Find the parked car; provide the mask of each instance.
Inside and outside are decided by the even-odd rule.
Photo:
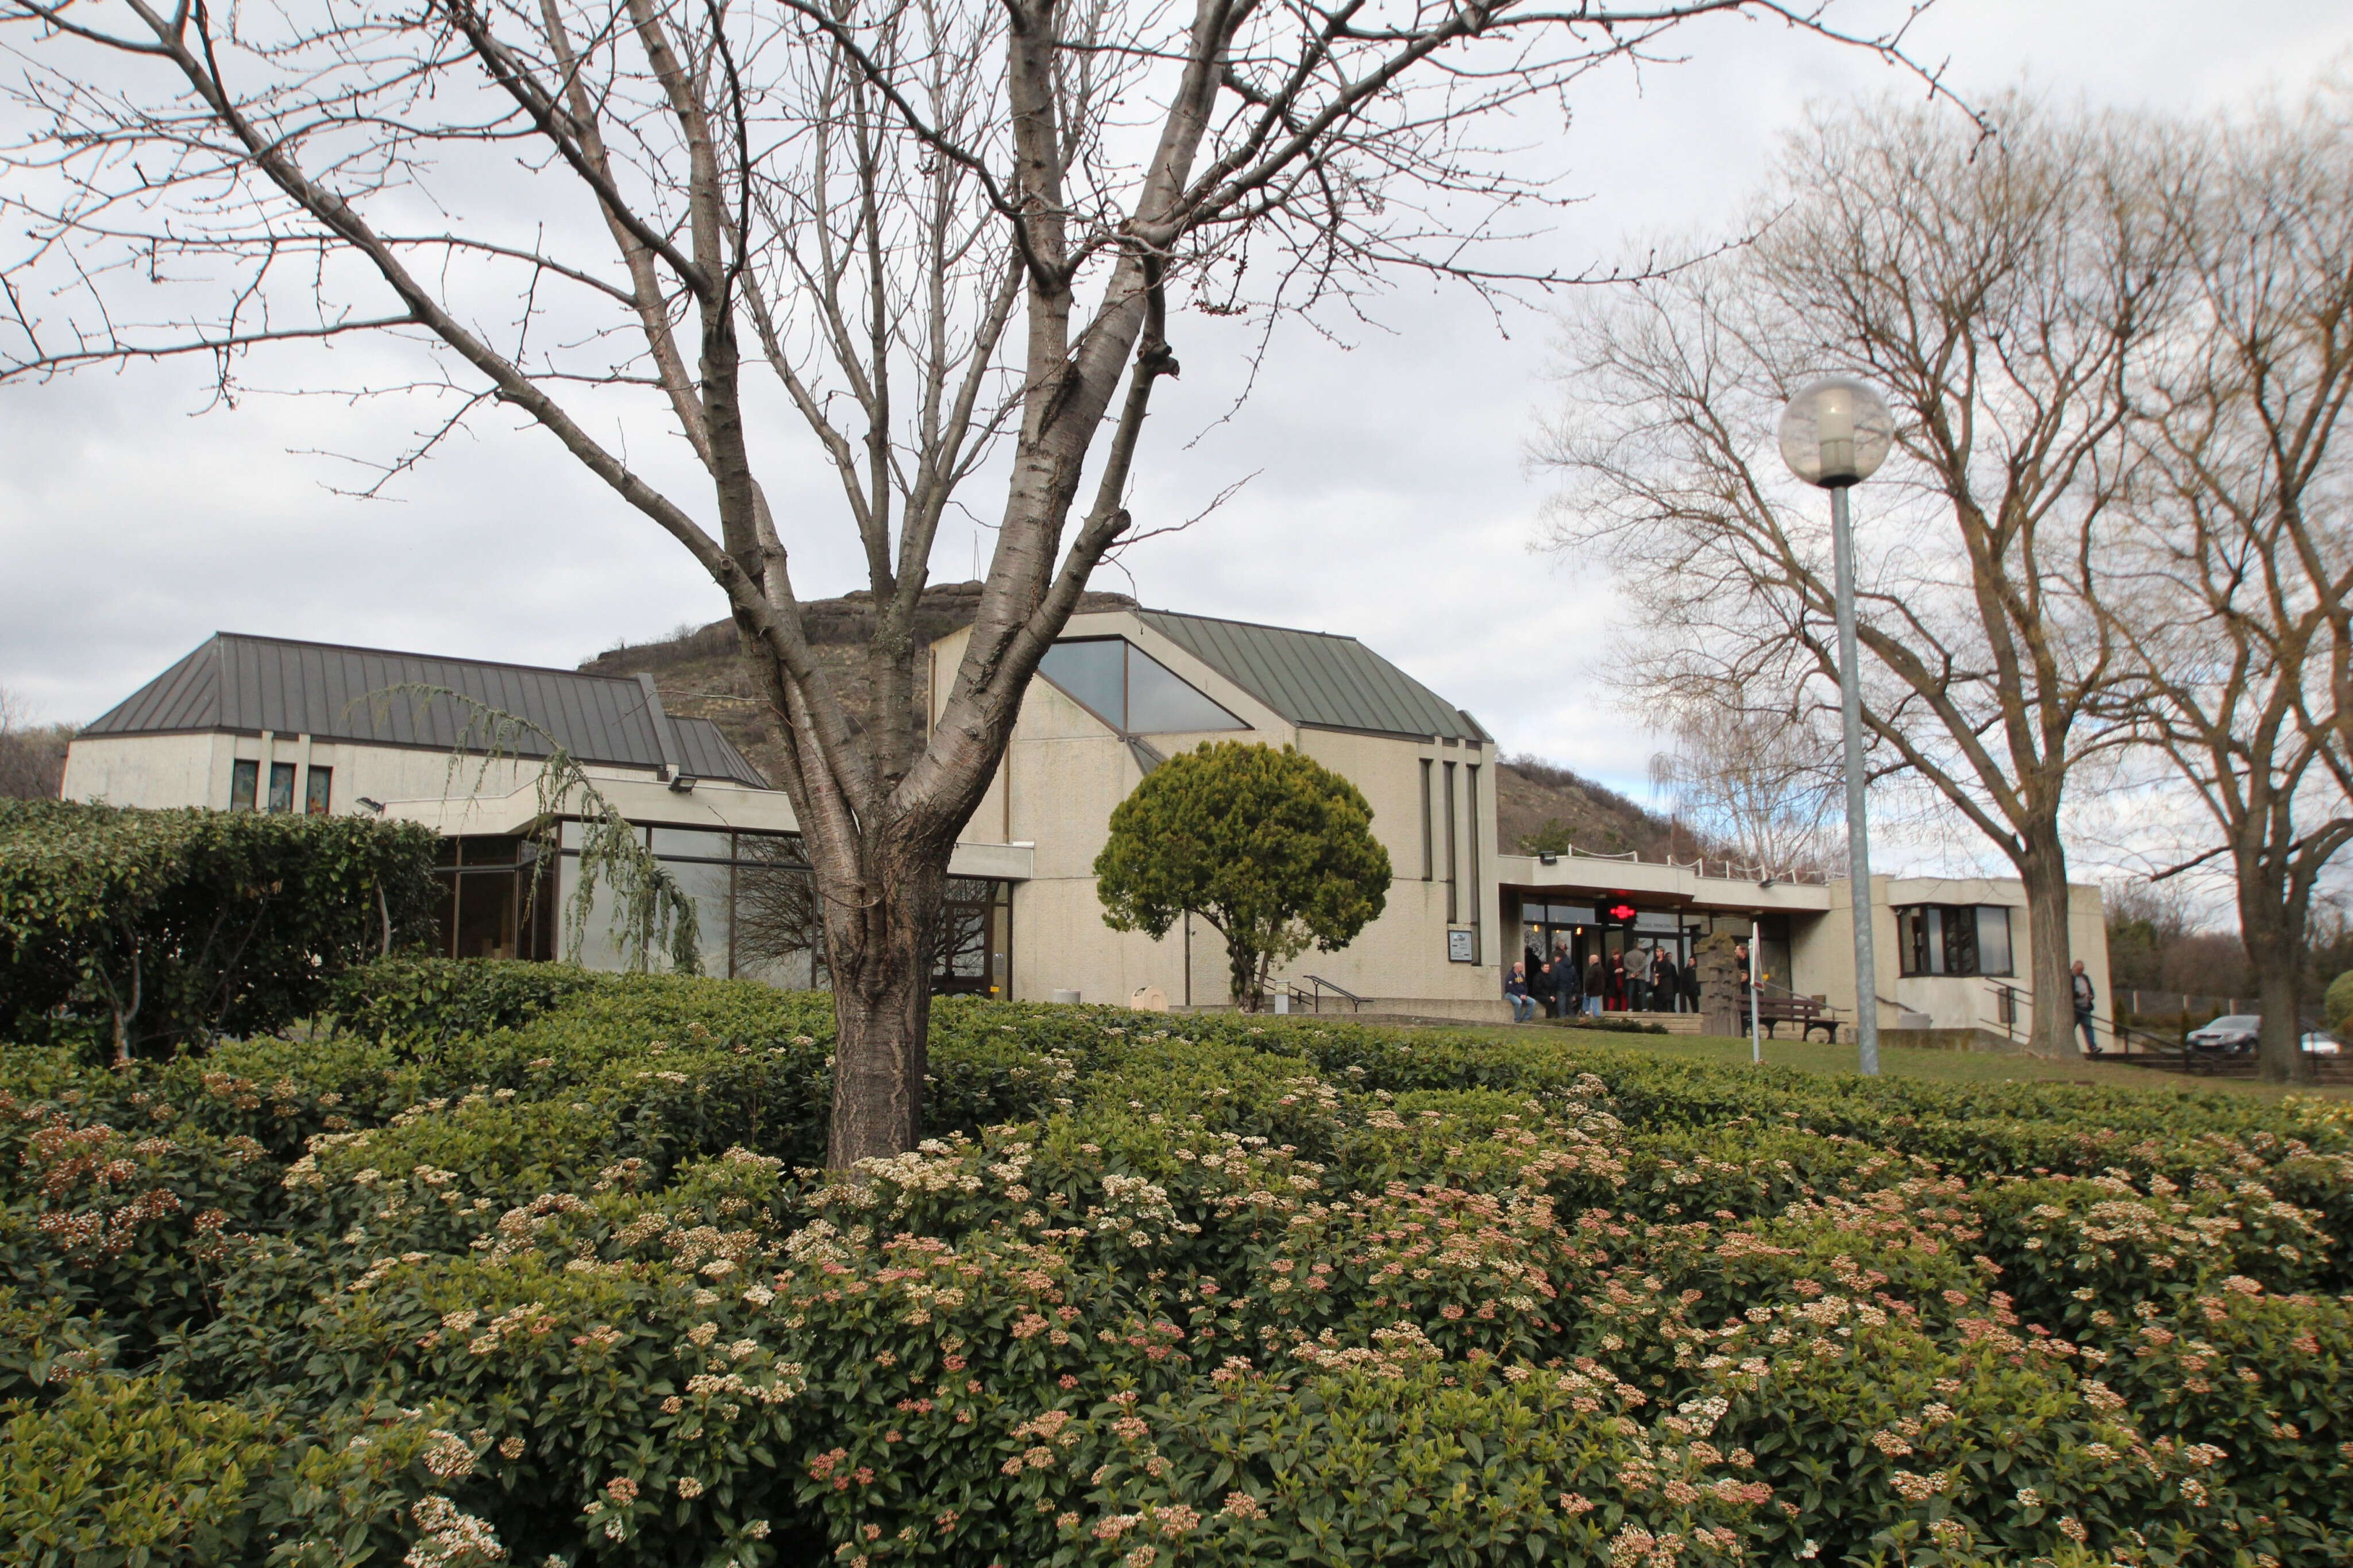
[[[2251,1015],[2232,1015],[2217,1018],[2189,1034],[2186,1040],[2192,1050],[2221,1054],[2247,1054],[2255,1050],[2261,1026],[2261,1016]]]
[[[2309,1031],[2302,1037],[2302,1047],[2306,1052],[2316,1055],[2337,1055],[2343,1053],[2343,1044],[2335,1034],[2323,1030]]]

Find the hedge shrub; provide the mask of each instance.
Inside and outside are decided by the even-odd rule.
[[[223,1034],[269,1033],[320,1006],[329,980],[346,966],[429,931],[435,891],[430,829],[361,817],[121,808],[79,802],[0,800],[0,1038],[97,1040],[116,1058],[161,1054]]]
[[[831,1019],[825,999],[725,982],[395,963],[347,982],[338,1037],[227,1043],[206,1058],[103,1072],[58,1049],[0,1053],[0,1538],[41,1542],[33,1561],[896,1564],[2327,1564],[2353,1558],[2353,1303],[2347,1296],[2353,1133],[2343,1102],[2021,1084],[1958,1088],[1694,1065],[1558,1033],[1489,1044],[1453,1034],[943,999],[934,1013],[932,1143],[842,1179],[820,1172]]]

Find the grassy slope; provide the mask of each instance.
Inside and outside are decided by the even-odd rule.
[[[2187,1076],[2111,1061],[2056,1060],[2002,1053],[1882,1048],[1882,1070],[1884,1075],[1943,1082],[2056,1081],[2174,1095],[2218,1089],[2271,1098],[2291,1091],[2344,1097],[2353,1093],[2344,1086],[2285,1088],[2241,1079]],[[1704,1036],[1653,1036],[1565,1029],[1547,1030],[1573,1040],[1641,1049],[1672,1059],[1733,1066],[1750,1061],[1751,1045],[1747,1038]],[[1852,1073],[1858,1067],[1854,1045],[1768,1038],[1762,1043],[1766,1064],[1823,1073]],[[1475,1037],[1498,1039],[1529,1036],[1538,1026],[1465,1030]]]

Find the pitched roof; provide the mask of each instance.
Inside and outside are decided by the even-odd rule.
[[[1147,609],[1136,612],[1142,621],[1233,681],[1293,723],[1394,735],[1484,742],[1492,739],[1475,721],[1354,637]]]
[[[326,740],[448,751],[482,747],[484,727],[466,704],[406,688],[438,688],[535,725],[583,763],[651,768],[668,765],[696,776],[767,787],[757,771],[709,720],[669,717],[648,679],[586,675],[574,671],[219,633],[80,731],[85,736],[212,731],[306,733]],[[520,755],[544,755],[548,748],[538,734],[526,731],[505,743]]]

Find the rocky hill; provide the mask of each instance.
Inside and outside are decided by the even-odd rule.
[[[1656,860],[1670,853],[1685,859],[1697,853],[1694,835],[1624,796],[1567,768],[1527,754],[1503,757],[1496,772],[1498,844],[1505,853],[1557,852],[1570,847],[1610,855],[1633,850],[1645,859]]]
[[[772,781],[778,775],[780,760],[767,733],[764,698],[738,658],[737,634],[732,620],[723,620],[652,642],[622,645],[582,663],[582,672],[614,676],[651,675],[667,710],[675,715],[709,718]],[[861,731],[872,721],[871,690],[863,654],[873,626],[872,594],[861,590],[804,605],[805,621],[816,655],[841,690],[853,724]],[[970,623],[976,611],[982,583],[970,581],[930,585],[920,600],[913,633],[920,646]],[[918,658],[908,723],[920,726],[929,703],[927,663]],[[1134,599],[1118,594],[1088,592],[1081,598],[1080,612],[1134,606]]]

